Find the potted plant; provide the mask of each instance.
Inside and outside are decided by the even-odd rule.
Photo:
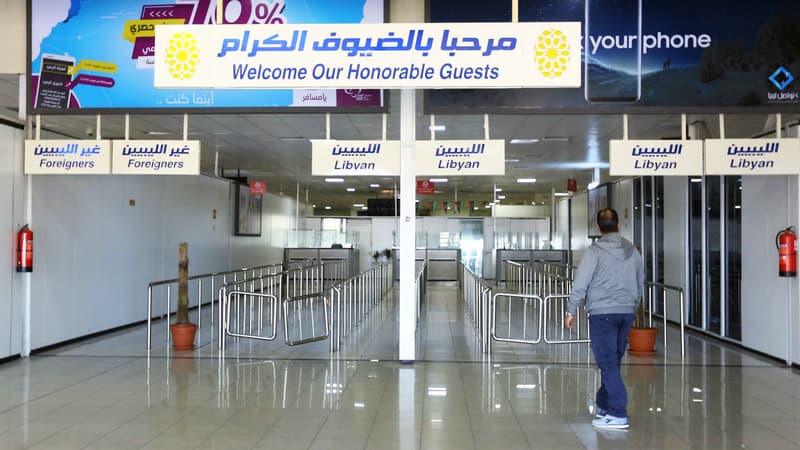
[[[373,260],[376,265],[379,262],[381,254],[381,252],[376,250],[372,255]]]
[[[188,273],[188,244],[184,242],[179,245],[178,284],[178,298],[175,324],[170,325],[173,343],[174,350],[193,350],[194,346],[194,342],[197,325],[189,322]]]
[[[644,303],[640,302],[636,312],[634,324],[629,334],[629,352],[634,355],[641,356],[655,355],[655,345],[657,334],[657,329],[647,325],[646,317],[644,307]]]
[[[385,248],[383,251],[383,256],[385,260],[385,262],[387,262],[391,261],[392,254],[392,250],[389,248]]]

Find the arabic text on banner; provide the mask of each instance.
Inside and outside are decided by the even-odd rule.
[[[58,174],[71,175],[94,174],[111,174],[111,141],[105,140],[94,141],[90,140],[25,140],[24,174]]]
[[[505,140],[456,140],[436,141],[416,141],[416,175],[421,176],[437,176],[441,175],[458,176],[489,175],[505,175]]]
[[[156,140],[114,140],[112,150],[113,158],[111,171],[115,174],[175,175],[200,175],[200,141],[191,141],[169,140],[162,141]]]
[[[800,139],[794,138],[790,139],[710,139],[705,141],[705,171],[707,175],[795,175],[800,173]]]
[[[613,176],[684,176],[703,175],[703,141],[647,140],[610,140],[610,161],[609,173]]]

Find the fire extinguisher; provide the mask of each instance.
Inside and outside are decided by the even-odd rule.
[[[797,236],[792,226],[780,231],[776,236],[776,245],[778,249],[779,259],[779,277],[796,277],[797,271],[796,265],[797,263],[797,253],[798,247],[797,240]]]
[[[17,239],[17,249],[16,272],[32,272],[33,268],[33,233],[30,229],[27,224],[18,232]]]

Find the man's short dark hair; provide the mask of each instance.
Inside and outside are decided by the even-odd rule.
[[[608,208],[600,210],[597,214],[597,223],[599,228],[602,233],[610,233],[618,231],[619,218],[617,212],[613,209]]]

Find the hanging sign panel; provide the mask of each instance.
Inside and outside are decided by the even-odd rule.
[[[400,141],[349,141],[327,140],[312,140],[312,175],[317,176],[400,176]]]
[[[703,141],[631,140],[610,140],[610,162],[609,173],[613,176],[684,176],[703,175]]]
[[[800,174],[800,139],[794,138],[790,139],[710,139],[705,141],[705,171],[707,175],[793,175]]]
[[[580,87],[581,30],[579,22],[529,22],[525,23],[463,23],[283,25],[279,27],[186,25],[160,25],[156,27],[154,86],[161,88],[417,88]]]
[[[447,141],[416,141],[416,176],[435,176],[442,175],[461,176],[484,175],[505,175],[505,140],[449,140]]]
[[[111,141],[105,140],[25,140],[24,174],[62,174],[69,175],[92,174],[111,174]]]
[[[171,140],[114,140],[112,151],[113,156],[112,165],[112,173],[117,174],[162,175],[200,175],[200,141],[195,140],[191,141]]]

